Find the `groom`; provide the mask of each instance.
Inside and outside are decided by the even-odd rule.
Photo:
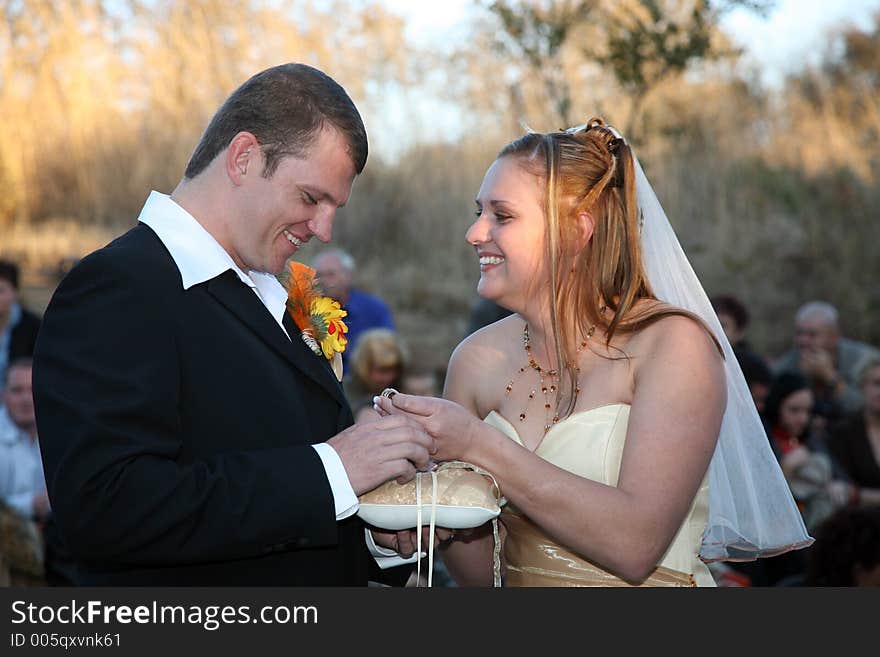
[[[77,584],[93,585],[365,585],[377,550],[356,515],[358,495],[392,478],[407,479],[427,463],[432,441],[417,424],[396,418],[355,427],[341,388],[325,358],[311,352],[285,310],[285,292],[273,276],[311,238],[329,242],[334,214],[346,201],[367,157],[366,133],[359,114],[345,90],[323,73],[305,65],[287,64],[259,72],[231,95],[212,118],[172,196],[151,192],[133,229],[80,262],[61,283],[46,312],[35,353],[34,388],[39,433],[51,504],[65,541],[78,562]]]

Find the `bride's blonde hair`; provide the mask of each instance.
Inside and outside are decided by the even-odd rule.
[[[576,374],[575,364],[578,344],[594,325],[605,331],[607,348],[615,334],[633,333],[667,316],[682,315],[697,321],[709,334],[721,350],[715,337],[702,320],[688,311],[658,302],[635,309],[637,302],[643,299],[656,300],[642,262],[640,213],[636,195],[633,154],[623,138],[601,118],[594,117],[583,126],[559,132],[526,134],[503,148],[497,157],[515,157],[530,172],[544,180],[545,258],[549,266],[551,295],[550,311],[557,362],[566,375],[557,406],[566,398],[566,409],[557,408],[560,417],[571,414],[575,400]],[[584,246],[580,216],[583,212],[592,216],[594,224],[592,239]]]

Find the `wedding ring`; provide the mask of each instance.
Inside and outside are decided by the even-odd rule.
[[[398,392],[396,389],[392,388],[386,388],[382,391],[381,396],[385,397],[391,400]]]

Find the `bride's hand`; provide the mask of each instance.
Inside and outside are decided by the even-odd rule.
[[[478,419],[459,404],[439,398],[415,396],[396,393],[391,397],[379,396],[374,398],[374,407],[381,416],[401,414],[409,417],[420,423],[427,433],[435,439],[435,449],[431,454],[436,461],[461,460],[468,461],[473,442],[473,438],[480,423]]]

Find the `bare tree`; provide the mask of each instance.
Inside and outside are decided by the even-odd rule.
[[[521,59],[527,69],[540,80],[545,100],[549,102],[562,126],[570,125],[572,102],[570,83],[566,76],[562,58],[565,48],[573,34],[590,20],[598,4],[598,0],[562,0],[547,2],[537,2],[525,0],[495,0],[488,5],[488,10],[497,17],[501,27],[494,44],[497,51]],[[510,88],[512,105],[520,115],[525,114],[521,82],[513,81]]]

